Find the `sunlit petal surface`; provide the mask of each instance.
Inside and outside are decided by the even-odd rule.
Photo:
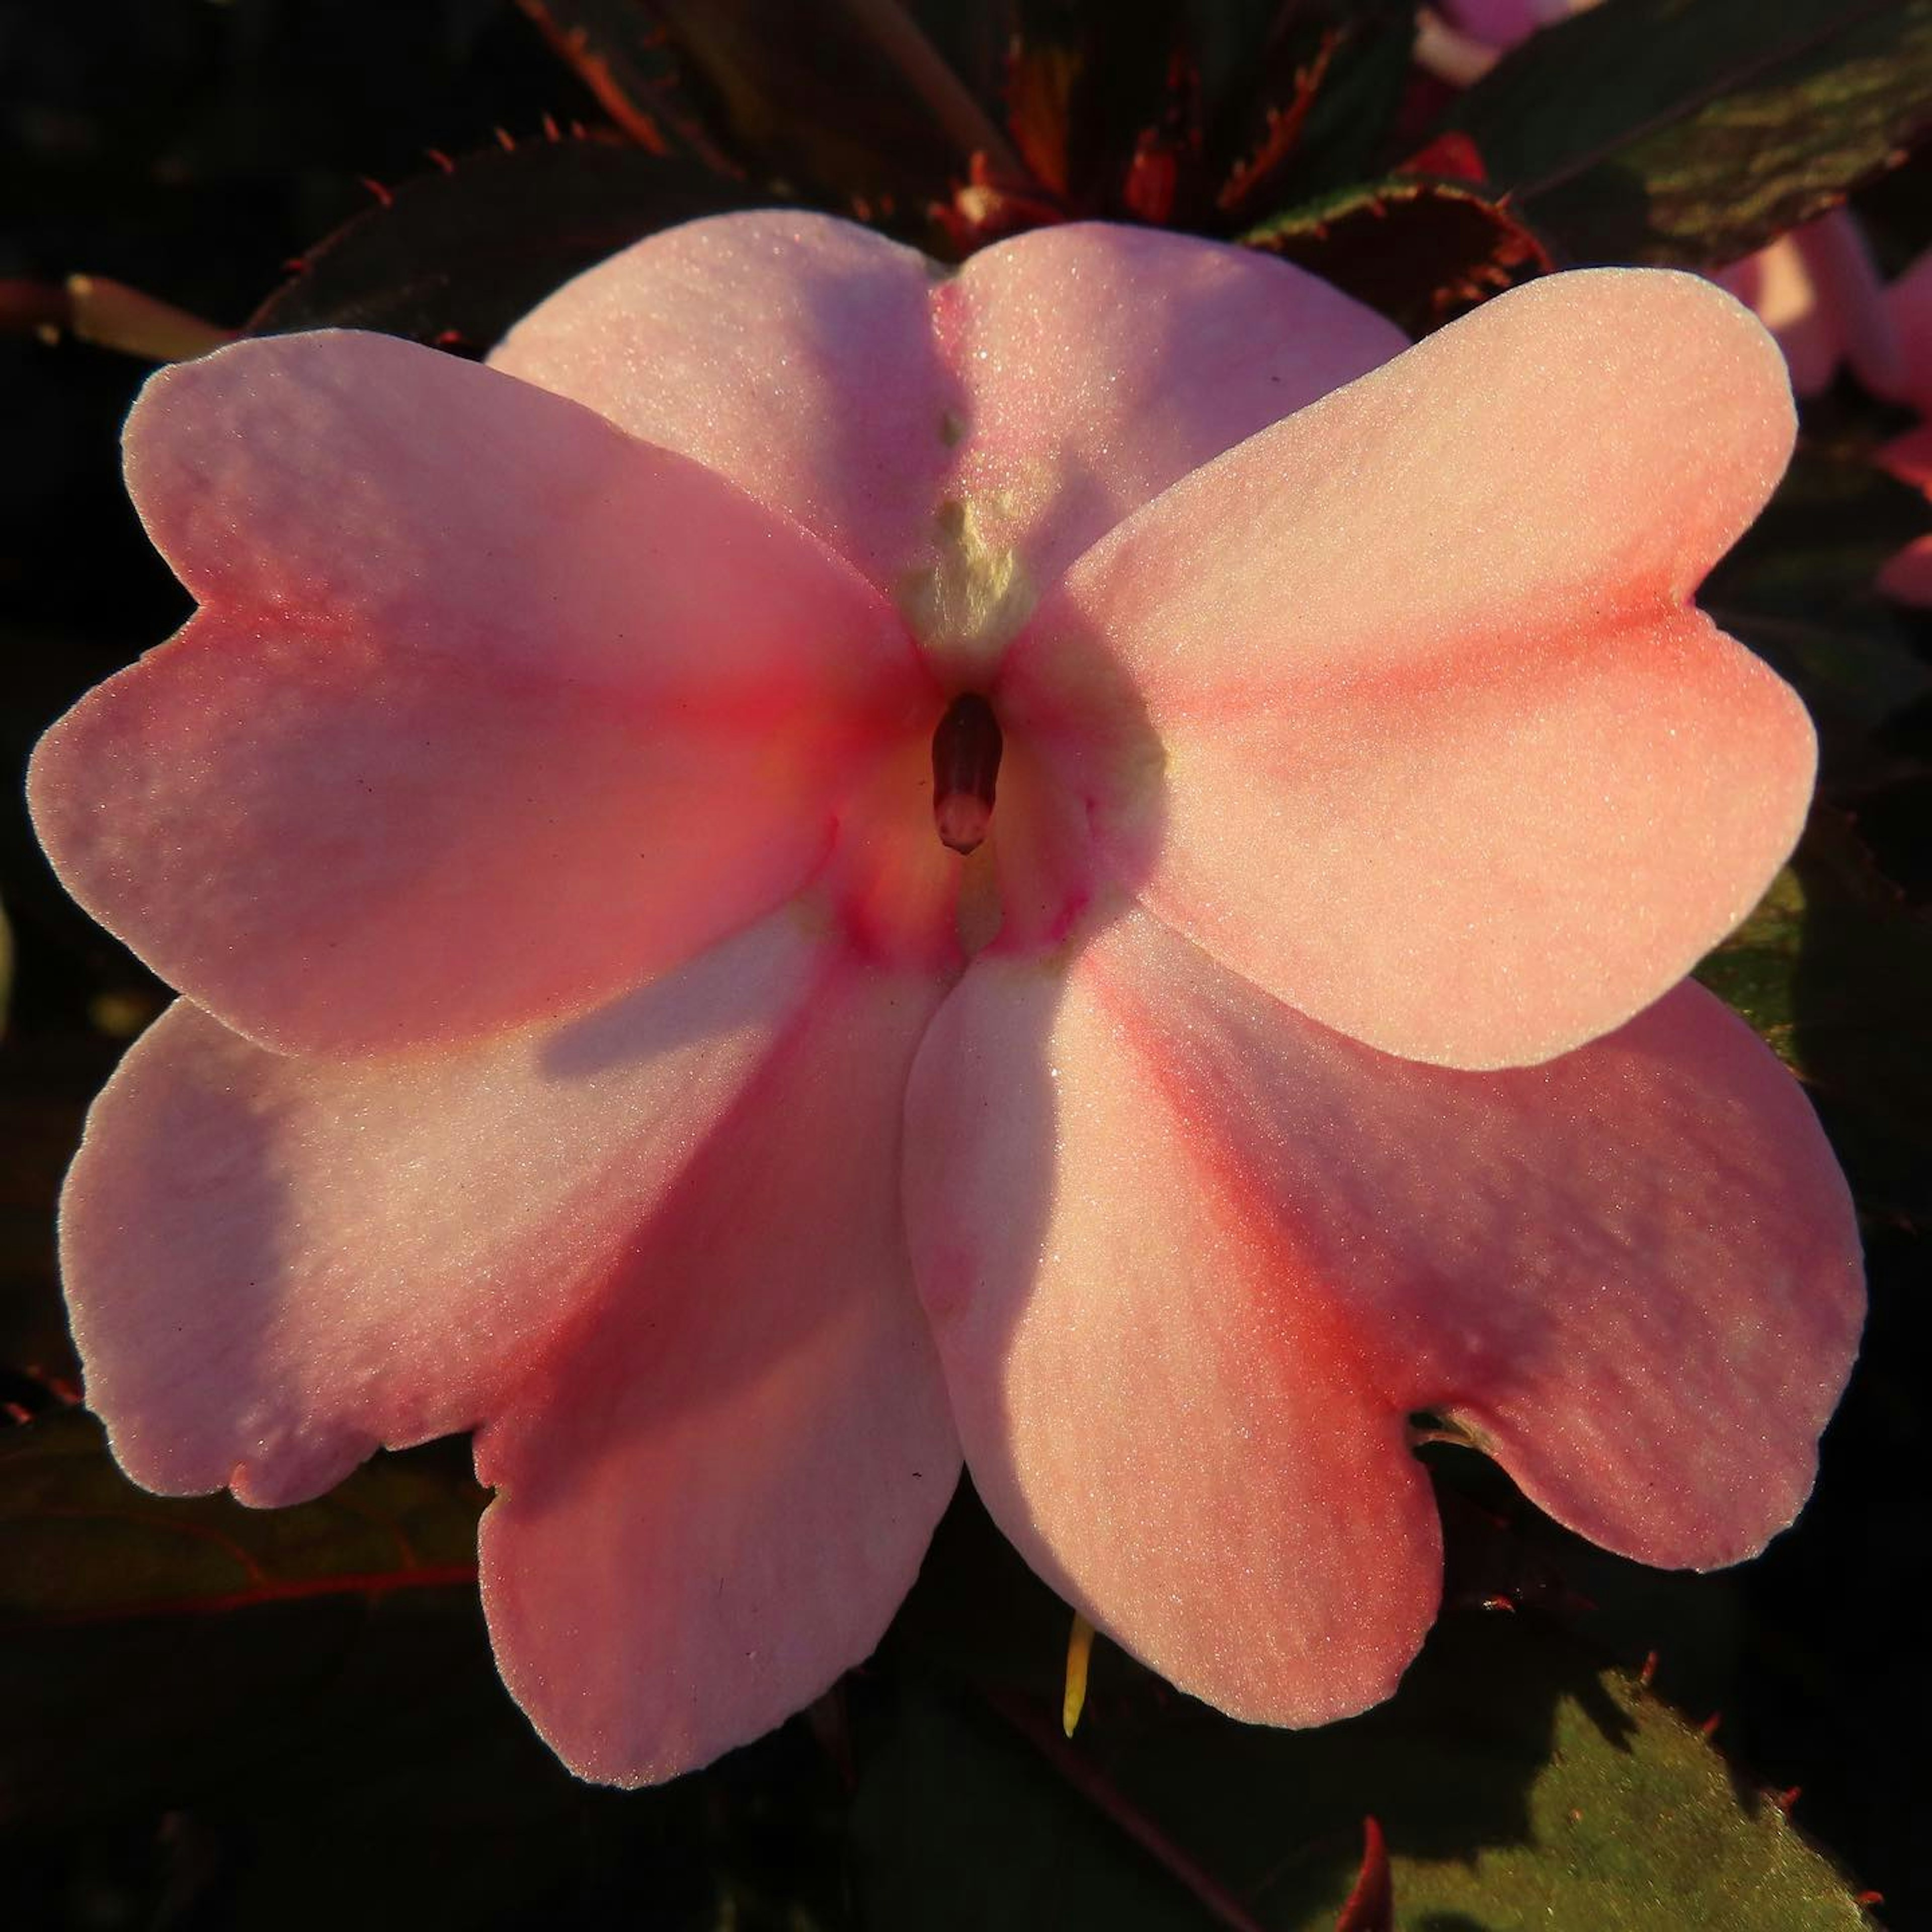
[[[1531,1062],[1582,1044],[1657,997],[1750,909],[1797,837],[1815,767],[1811,725],[1790,688],[1687,605],[1691,589],[1769,494],[1790,450],[1793,424],[1782,362],[1760,328],[1731,300],[1692,277],[1616,271],[1560,277],[1514,292],[1188,477],[1082,557],[1003,666],[1000,694],[1018,727],[1062,749],[1072,784],[1093,800],[1096,839],[1150,907],[1238,970],[1315,1017],[1392,1052],[1472,1067]]]
[[[1346,1714],[1386,1696],[1433,1616],[1439,1574],[1435,1508],[1405,1430],[1412,1412],[1462,1421],[1550,1513],[1609,1546],[1658,1564],[1713,1566],[1748,1556],[1792,1519],[1810,1488],[1815,1439],[1848,1373],[1863,1310],[1858,1240],[1848,1196],[1808,1103],[1768,1050],[1707,994],[1687,986],[1598,1043],[1540,1067],[1477,1074],[1396,1060],[1328,1030],[1260,993],[1143,912],[1118,919],[1061,970],[994,960],[974,967],[928,1035],[911,1088],[907,1193],[915,1258],[975,1484],[1006,1532],[1072,1604],[1180,1686],[1238,1715],[1305,1725]]]

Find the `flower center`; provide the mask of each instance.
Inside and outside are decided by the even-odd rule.
[[[945,845],[962,855],[973,853],[985,839],[991,820],[1003,748],[1002,732],[990,703],[980,694],[967,692],[953,698],[935,728],[932,746],[934,815],[940,838]]]

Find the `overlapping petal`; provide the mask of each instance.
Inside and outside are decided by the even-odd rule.
[[[931,981],[848,964],[820,982],[810,1009],[678,1186],[626,1264],[648,1292],[608,1296],[524,1377],[512,1402],[477,1438],[478,1475],[498,1488],[482,1530],[484,1600],[505,1681],[563,1760],[582,1774],[622,1784],[664,1778],[772,1728],[871,1651],[908,1588],[957,1478],[959,1456],[934,1347],[912,1288],[898,1196],[903,1099],[912,1052],[939,997]]]
[[[242,1033],[278,1051],[359,1051],[450,1041],[585,1009],[757,918],[794,891],[824,856],[844,789],[931,697],[928,677],[884,601],[813,538],[686,459],[637,442],[588,411],[514,379],[387,338],[331,334],[250,341],[164,373],[145,391],[127,431],[130,483],[155,539],[204,608],[181,635],[88,695],[42,742],[31,777],[37,828],[70,890],[175,984]]]
[[[1685,604],[1691,588],[1768,495],[1790,451],[1793,422],[1781,359],[1762,329],[1730,298],[1693,278],[1608,270],[1550,279],[1502,297],[1358,382],[1256,436],[1178,484],[1084,556],[1009,655],[998,687],[1004,716],[1058,755],[1069,784],[1089,801],[1101,850],[1154,910],[1256,982],[1315,1017],[1390,1052],[1452,1066],[1502,1066],[1544,1059],[1602,1033],[1659,994],[1748,910],[1796,839],[1808,800],[1815,756],[1810,722],[1788,686]]]
[[[919,253],[848,222],[797,210],[718,215],[653,236],[575,279],[534,310],[492,353],[493,364],[585,404],[633,434],[709,466],[761,502],[803,524],[886,590],[925,545],[950,455],[947,418],[954,392],[930,326],[928,301],[939,270]]]
[[[909,607],[922,628],[944,633],[988,628],[988,602],[1004,597],[1016,614],[1106,530],[1196,466],[1400,351],[1404,338],[1383,319],[1306,273],[1250,251],[1154,231],[1073,224],[1028,233],[984,250],[950,276],[911,250],[828,217],[776,211],[718,216],[652,237],[574,280],[520,323],[493,355],[494,364],[592,406],[634,434],[710,464],[759,500],[800,519]]]
[[[1036,594],[1051,586],[1082,551],[1171,484],[1264,427],[1376,367],[1403,350],[1406,340],[1391,323],[1314,276],[1252,250],[1156,230],[1082,223],[1037,230],[977,254],[934,297],[935,326],[964,390],[958,459],[949,480],[950,493],[974,506],[977,538],[990,553],[1012,552],[1016,570]]]
[[[1313,1024],[1228,973],[1143,912],[1124,915],[1060,969],[992,958],[976,964],[935,1022],[914,1072],[907,1194],[915,1262],[975,1482],[1006,1533],[1069,1599],[1174,1682],[1238,1714],[1304,1724],[1340,1715],[1385,1695],[1433,1615],[1438,1532],[1402,1425],[1420,1408],[1461,1419],[1551,1513],[1612,1548],[1658,1563],[1712,1566],[1750,1554],[1793,1516],[1810,1486],[1814,1442],[1849,1370],[1862,1311],[1856,1231],[1844,1186],[1804,1096],[1750,1031],[1696,988],[1684,986],[1609,1037],[1541,1067],[1474,1074],[1398,1061]]]
[[[363,1061],[282,1057],[252,1046],[182,1002],[136,1044],[94,1107],[63,1202],[62,1267],[92,1406],[107,1420],[123,1467],[155,1490],[190,1494],[230,1485],[252,1503],[298,1501],[335,1482],[379,1444],[398,1446],[479,1423],[529,1386],[541,1352],[588,1302],[626,1291],[652,1306],[658,1290],[633,1252],[635,1240],[791,1031],[806,1022],[828,969],[825,945],[788,910],[651,986],[562,1026],[532,1028],[470,1051]]]

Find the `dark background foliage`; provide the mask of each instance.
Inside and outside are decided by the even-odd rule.
[[[580,1786],[554,1763],[500,1689],[465,1572],[477,1497],[459,1444],[380,1461],[334,1500],[277,1517],[143,1498],[118,1478],[82,1412],[52,1268],[52,1202],[88,1099],[166,992],[64,899],[33,848],[14,779],[37,734],[85,688],[166,634],[185,608],[122,495],[115,439],[143,366],[102,348],[0,337],[0,887],[19,952],[0,1100],[0,1919],[25,1928],[452,1926],[1178,1926],[1216,1923],[1218,1886],[1271,1926],[1331,1922],[1370,1811],[1407,1858],[1478,1874],[1468,1906],[1397,1920],[1438,1932],[1600,1918],[1541,1916],[1532,1885],[1553,1776],[1659,1766],[1655,1807],[1622,1822],[1638,1891],[1690,1861],[1777,1863],[1776,1790],[1900,1928],[1932,1922],[1932,1884],[1915,1833],[1927,1824],[1925,1222],[1930,1196],[1932,637],[1870,592],[1871,568],[1925,519],[1865,458],[1895,418],[1846,388],[1808,412],[1805,453],[1767,520],[1712,582],[1706,601],[1805,688],[1826,746],[1822,807],[1797,868],[1803,908],[1761,915],[1709,972],[1809,1078],[1861,1194],[1875,1287],[1870,1337],[1805,1518],[1758,1564],[1705,1580],[1642,1573],[1552,1531],[1464,1451],[1431,1451],[1449,1517],[1452,1606],[1396,1707],[1310,1739],[1245,1732],[1175,1697],[1103,1646],[1077,1750],[1055,1736],[1065,1617],[962,1495],[916,1592],[876,1659],[784,1731],[662,1791],[625,1795]],[[104,274],[238,326],[308,256],[264,322],[352,318],[473,349],[569,269],[669,219],[787,190],[955,250],[1039,214],[1010,174],[970,199],[971,132],[910,110],[836,36],[866,9],[797,5],[776,51],[744,39],[755,7],[666,5],[647,35],[615,4],[516,8],[506,0],[0,0],[0,279]],[[1919,124],[1888,94],[1838,145],[1813,140],[1730,230],[1710,213],[1719,189],[1678,167],[1677,199],[1630,200],[1646,151],[1613,137],[1560,166],[1564,72],[1522,56],[1458,113],[1531,226],[1468,181],[1391,174],[1444,112],[1389,50],[1390,8],[1231,4],[1199,53],[1195,105],[1172,98],[1174,7],[928,8],[928,23],[1035,194],[1064,208],[1263,233],[1421,327],[1549,256],[1714,260],[1870,175],[1860,204],[1892,268],[1932,239],[1932,170],[1876,175]],[[1798,48],[1753,68],[1761,98],[1804,83],[1820,9],[1790,0],[1750,16]],[[551,44],[586,22],[627,57],[598,99]],[[1294,104],[1321,55],[1297,158],[1270,160],[1265,108]],[[1718,1712],[1718,1800],[1696,1784],[1703,1744],[1667,1712]],[[1278,12],[1309,29],[1244,61],[1240,34]],[[1837,1924],[1774,1892],[1738,1924]],[[1665,1846],[1697,1806],[1726,1815],[1708,1845]],[[1658,1702],[1604,1665],[1655,1652]],[[1922,8],[1864,8],[1902,36],[1928,31]],[[1645,141],[1678,124],[1663,96],[1646,104]],[[401,272],[428,256],[449,271],[427,290]],[[632,141],[578,139],[617,113]],[[1668,25],[1672,0],[1618,0]]]

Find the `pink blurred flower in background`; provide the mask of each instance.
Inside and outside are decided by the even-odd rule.
[[[182,634],[82,700],[36,754],[35,818],[63,878],[186,996],[133,1049],[95,1108],[64,1199],[63,1258],[90,1396],[136,1480],[274,1504],[322,1491],[377,1446],[476,1429],[484,1604],[506,1682],[568,1764],[614,1782],[666,1778],[776,1724],[870,1651],[910,1582],[964,1457],[992,1515],[1070,1604],[1180,1687],[1246,1718],[1314,1724],[1388,1696],[1436,1614],[1441,1538],[1410,1417],[1452,1418],[1562,1521],[1640,1559],[1702,1567],[1748,1556],[1796,1514],[1855,1346],[1862,1298],[1850,1204],[1805,1099],[1763,1046],[1684,972],[1750,908],[1800,829],[1814,770],[1811,730],[1793,694],[1688,602],[1778,480],[1793,434],[1783,364],[1744,311],[1696,278],[1624,270],[1546,278],[1415,346],[1324,284],[1245,251],[1155,232],[1070,225],[994,246],[956,273],[830,218],[772,213],[705,220],[647,240],[546,302],[482,368],[387,338],[341,333],[250,340],[157,376],[128,425],[128,478],[149,530],[201,606]]]
[[[1750,256],[1716,272],[1713,278],[1750,306],[1770,329],[1786,357],[1794,391],[1801,398],[1818,396],[1828,389],[1841,369],[1847,369],[1875,397],[1898,400],[1904,380],[1900,342],[1882,282],[1855,217],[1838,208],[1789,232]]]
[[[1887,312],[1898,344],[1898,380],[1891,399],[1906,403],[1924,419],[1917,428],[1893,440],[1880,452],[1880,460],[1892,474],[1932,498],[1932,250],[1919,257],[1886,292]],[[1880,587],[1904,602],[1932,608],[1932,535],[1912,542],[1890,560],[1880,576]]]
[[[1486,74],[1504,52],[1543,27],[1591,9],[1598,0],[1437,0],[1417,10],[1416,59],[1436,76],[1459,88],[1472,86]]]

